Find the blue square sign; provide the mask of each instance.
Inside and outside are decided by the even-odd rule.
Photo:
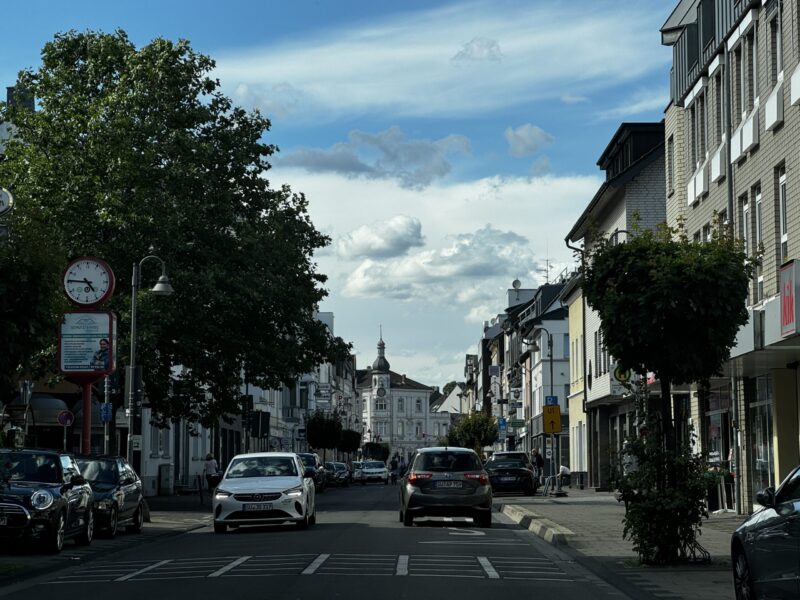
[[[546,396],[545,399],[545,405],[558,405],[558,397],[556,396]]]

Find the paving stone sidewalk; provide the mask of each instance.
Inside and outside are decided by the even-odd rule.
[[[711,564],[676,567],[645,567],[640,565],[630,542],[622,539],[624,507],[612,494],[590,490],[567,489],[568,497],[534,497],[500,496],[493,499],[497,508],[541,537],[561,547],[587,564],[623,580],[641,594],[633,597],[670,599],[729,600],[734,598],[729,553],[731,534],[745,518],[734,513],[713,514],[703,525],[700,543],[712,556]]]

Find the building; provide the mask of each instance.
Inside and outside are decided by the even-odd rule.
[[[620,242],[637,230],[650,229],[665,221],[664,123],[621,123],[596,163],[605,173],[605,179],[566,237],[567,246],[578,249],[585,255],[591,250],[596,235],[611,236]],[[576,338],[582,340],[580,352],[572,354],[573,372],[576,364],[580,364],[585,385],[587,468],[590,486],[607,488],[613,462],[620,452],[625,438],[635,430],[636,417],[634,404],[615,377],[614,361],[605,348],[599,314],[581,302],[581,311],[570,309],[570,317],[580,321],[580,327],[575,323],[570,323],[570,329],[580,333]],[[579,294],[578,290],[571,289],[569,294]]]
[[[699,243],[709,240],[718,226],[727,226],[743,243],[746,254],[762,256],[747,299],[749,323],[741,329],[723,375],[711,381],[708,389],[692,386],[685,394],[701,447],[711,464],[735,473],[737,510],[747,514],[756,504],[757,491],[778,484],[800,460],[797,369],[800,362],[797,307],[794,303],[799,281],[796,256],[800,247],[800,205],[797,194],[800,159],[796,150],[800,144],[800,43],[797,33],[800,9],[797,1],[682,0],[661,28],[662,43],[673,48],[673,61],[670,76],[670,101],[665,114],[667,218],[670,225],[682,220],[690,238]]]

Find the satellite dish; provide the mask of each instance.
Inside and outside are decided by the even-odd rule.
[[[521,283],[519,279],[515,279],[512,283],[512,287],[516,290],[519,290],[521,287]]]

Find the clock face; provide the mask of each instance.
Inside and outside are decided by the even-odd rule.
[[[9,211],[13,208],[14,201],[13,197],[9,191],[3,188],[0,188],[0,215],[1,215]]]
[[[73,303],[84,307],[98,305],[109,299],[113,292],[115,281],[113,272],[108,264],[103,260],[93,257],[82,257],[72,261],[65,270],[63,280],[64,288],[67,298]]]

